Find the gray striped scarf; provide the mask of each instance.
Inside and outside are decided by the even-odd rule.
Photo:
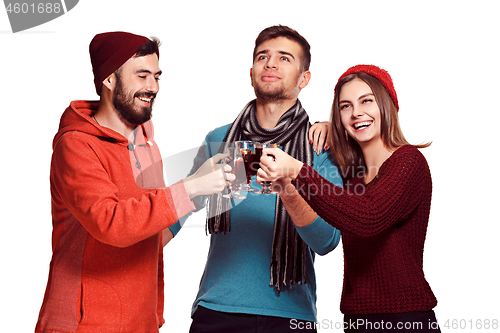
[[[246,140],[262,143],[278,143],[284,151],[293,157],[312,166],[314,153],[308,139],[308,132],[310,127],[309,118],[299,101],[291,108],[283,114],[275,128],[271,130],[265,129],[259,125],[256,114],[256,103],[254,99],[245,106],[230,127],[218,152],[225,152],[226,147],[235,141]],[[271,267],[271,278],[270,285],[274,285],[278,292],[283,291],[283,286],[306,283],[306,260],[309,247],[302,241],[282,203],[279,196],[277,196]],[[222,192],[209,197],[207,208],[207,229],[209,233],[230,233],[230,212],[231,204],[230,199],[222,198]]]

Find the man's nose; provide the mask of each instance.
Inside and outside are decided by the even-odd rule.
[[[266,68],[270,68],[274,69],[277,68],[277,59],[276,61],[275,57],[269,57],[267,62],[266,63]]]
[[[148,78],[148,83],[146,89],[149,92],[157,94],[159,90],[159,83],[157,79],[155,78],[150,78],[149,80]]]

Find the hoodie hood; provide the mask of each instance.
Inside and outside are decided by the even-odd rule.
[[[119,144],[128,145],[129,140],[122,135],[108,128],[101,126],[91,117],[97,110],[99,101],[78,101],[72,101],[61,117],[58,131],[53,140],[53,149],[59,140],[65,133],[73,131],[81,132],[98,137],[103,140],[111,141]],[[153,127],[152,122],[151,120],[141,125],[142,131],[141,135],[136,135],[134,144],[144,144],[153,139]]]

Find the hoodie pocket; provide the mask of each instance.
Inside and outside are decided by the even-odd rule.
[[[83,320],[83,283],[81,283],[80,286],[78,293],[78,295],[76,304],[77,304],[76,310],[76,315],[78,324],[81,324]]]
[[[82,277],[82,281],[79,296],[79,310],[76,314],[81,328],[86,327],[91,327],[100,331],[109,332],[119,332],[122,321],[122,303],[118,294],[113,287],[101,281],[87,277]]]

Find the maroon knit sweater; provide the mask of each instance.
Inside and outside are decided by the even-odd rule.
[[[366,314],[397,313],[413,311],[428,311],[436,306],[437,301],[423,274],[423,251],[430,210],[432,186],[431,176],[426,160],[417,148],[407,145],[398,149],[383,163],[376,178],[365,186],[360,179],[354,180],[344,191],[322,177],[311,167],[304,164],[295,182],[298,191],[315,211],[326,221],[341,231],[344,251],[344,282],[340,308],[343,314]]]

